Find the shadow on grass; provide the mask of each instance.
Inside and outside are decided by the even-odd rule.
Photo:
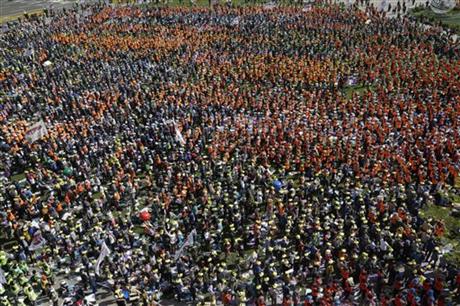
[[[443,246],[452,245],[452,250],[444,255],[447,260],[452,262],[458,266],[460,266],[460,218],[451,216],[452,208],[433,205],[429,205],[422,210],[421,216],[425,218],[432,218],[438,220],[443,220],[445,224],[445,233],[443,237],[439,238],[439,240]]]

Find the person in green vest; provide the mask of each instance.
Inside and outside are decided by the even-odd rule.
[[[12,272],[13,277],[16,278],[25,273],[21,268],[20,264],[15,264],[13,269],[11,270]]]
[[[24,300],[25,299],[19,299],[16,305],[19,306],[27,306],[27,305]]]
[[[29,279],[24,275],[22,274],[19,278],[19,283],[22,287],[23,286],[27,283],[28,283]]]
[[[8,260],[7,253],[5,251],[1,250],[0,253],[0,267],[5,266],[7,264]]]
[[[27,262],[23,261],[20,262],[18,267],[20,268],[23,273],[28,273],[29,268]]]
[[[45,274],[47,278],[49,283],[52,285],[54,284],[54,276],[52,270],[50,266],[47,262],[43,261],[40,265],[42,269],[44,274]]]
[[[8,277],[7,283],[13,294],[13,295],[17,296],[21,290],[21,287],[19,283],[18,282],[17,278],[13,275],[12,275]]]
[[[27,298],[28,303],[31,305],[36,305],[36,301],[38,297],[34,290],[30,284],[27,284],[24,288],[24,293]]]
[[[12,306],[12,305],[6,296],[2,296],[0,299],[0,305],[3,306]]]
[[[21,291],[21,286],[15,281],[13,281],[10,285],[11,292],[15,300],[15,302],[19,302],[18,297]]]

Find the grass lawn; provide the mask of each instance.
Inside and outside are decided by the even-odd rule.
[[[430,217],[434,219],[442,219],[446,226],[446,232],[444,236],[438,240],[445,246],[452,245],[452,250],[445,255],[446,259],[460,266],[460,218],[457,218],[450,215],[451,208],[447,208],[433,205],[430,205],[424,209],[421,213],[422,217],[426,218]]]
[[[452,208],[450,207],[444,207],[432,205],[424,208],[421,214],[422,217],[427,218],[440,219],[444,221],[446,227],[446,231],[444,237],[440,238],[439,241],[443,246],[452,245],[452,250],[444,255],[447,260],[452,262],[459,266],[460,266],[460,218],[450,215]],[[451,192],[446,195],[457,207],[460,203],[460,196],[455,193],[459,192]],[[456,178],[454,188],[456,191],[460,190],[460,176]]]
[[[345,87],[343,91],[345,95],[349,100],[355,92],[357,95],[361,95],[367,92],[368,91],[373,91],[374,89],[374,87],[372,86],[368,86],[360,84],[356,84],[358,85],[349,86]]]
[[[436,23],[440,23],[445,26],[454,30],[460,35],[460,8],[457,8],[445,14],[436,14],[430,9],[415,9],[410,13],[421,21],[430,23],[434,24]]]
[[[24,172],[22,173],[21,173],[11,176],[10,180],[13,182],[18,182],[24,179],[26,178],[24,177],[26,177]]]

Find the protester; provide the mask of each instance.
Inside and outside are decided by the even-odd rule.
[[[438,241],[447,232],[441,220],[421,218],[420,210],[427,205],[450,204],[443,194],[452,189],[459,172],[460,65],[458,45],[440,27],[427,28],[405,17],[390,19],[377,10],[320,3],[307,10],[291,7],[274,8],[254,7],[171,8],[89,5],[9,25],[1,36],[0,91],[0,145],[2,226],[18,247],[0,254],[0,263],[6,282],[2,284],[10,304],[25,296],[28,305],[34,304],[39,296],[48,296],[55,304],[58,279],[82,279],[75,296],[84,296],[109,287],[117,304],[155,305],[162,299],[201,303],[245,304],[364,305],[457,303],[459,296],[459,268],[446,261]],[[66,282],[59,289],[61,297],[71,290]]]

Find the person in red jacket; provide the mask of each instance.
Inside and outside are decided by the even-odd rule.
[[[410,306],[417,306],[416,293],[414,288],[411,289],[409,289],[407,295],[407,304]]]
[[[224,305],[230,305],[232,301],[232,296],[230,292],[229,291],[225,291],[222,295],[222,301]]]
[[[436,300],[439,297],[442,292],[444,287],[443,280],[440,276],[437,276],[435,279],[433,288],[434,292],[434,296]]]
[[[455,281],[456,287],[457,296],[460,296],[460,270],[457,274],[456,279],[456,283]]]
[[[263,294],[260,294],[256,301],[256,306],[266,306],[265,297],[264,298]]]
[[[406,304],[404,303],[403,300],[401,293],[399,293],[395,296],[394,301],[394,306],[402,306]]]
[[[283,297],[282,306],[291,306],[292,304],[292,300],[290,295],[286,295]]]
[[[388,306],[389,304],[389,300],[387,296],[383,294],[382,294],[380,298],[380,306]]]
[[[361,295],[362,298],[364,299],[367,295],[369,291],[368,286],[367,279],[368,281],[368,275],[366,270],[364,269],[362,269],[362,270],[359,277],[359,283],[360,281],[359,287]]]

